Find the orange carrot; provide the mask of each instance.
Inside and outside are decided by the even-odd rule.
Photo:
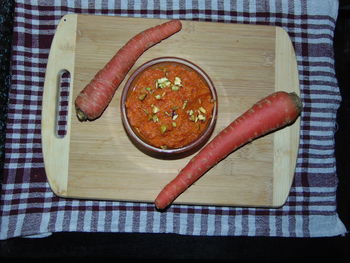
[[[281,91],[272,94],[254,104],[251,108],[235,120],[224,129],[197,154],[190,161],[171,182],[166,185],[155,199],[156,208],[160,209],[164,209],[168,206],[183,192],[206,172],[233,151],[251,141],[259,137],[283,127],[295,121],[301,111],[302,106],[300,98],[294,93],[288,93]]]
[[[181,22],[178,20],[172,20],[148,29],[138,34],[129,40],[112,58],[94,77],[88,85],[80,92],[75,101],[76,114],[80,121],[93,120],[99,117],[103,112],[110,102],[116,90],[138,58],[148,49],[159,42],[181,30],[182,26]]]

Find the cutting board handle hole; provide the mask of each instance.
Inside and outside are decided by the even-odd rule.
[[[56,115],[56,136],[59,138],[64,138],[67,132],[68,107],[69,101],[70,81],[71,77],[69,71],[64,69],[59,72],[58,77],[58,96]]]

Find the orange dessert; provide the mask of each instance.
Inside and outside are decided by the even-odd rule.
[[[131,125],[136,132],[144,141],[153,146],[164,149],[180,148],[189,144],[198,138],[201,134],[208,126],[212,117],[213,109],[215,104],[210,90],[205,81],[193,70],[187,66],[175,63],[161,63],[153,66],[143,71],[135,81],[126,102],[127,115]]]

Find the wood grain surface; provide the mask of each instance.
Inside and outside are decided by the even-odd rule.
[[[187,21],[183,21],[183,30],[148,50],[141,56],[117,91],[110,105],[99,119],[92,122],[79,122],[75,116],[74,99],[95,74],[131,37],[147,28],[165,22],[159,19],[116,17],[79,15],[71,14],[63,17],[59,24],[51,47],[45,79],[42,114],[42,129],[43,151],[46,173],[52,190],[58,195],[64,197],[89,199],[152,202],[164,185],[174,178],[191,157],[175,160],[162,160],[151,157],[139,151],[129,140],[122,125],[119,106],[122,88],[128,77],[138,66],[151,59],[163,56],[174,56],[189,60],[201,67],[209,76],[215,85],[218,96],[218,120],[212,137],[226,126],[258,100],[277,90],[300,93],[296,61],[292,44],[286,32],[280,27]],[[177,199],[175,203],[215,205],[266,207],[279,207],[286,201],[294,175],[299,141],[299,127],[300,123],[299,119],[291,126],[258,139],[234,152],[208,172]],[[69,71],[71,76],[67,125],[67,133],[63,138],[57,137],[56,126],[57,102],[59,98],[58,74],[63,70]]]

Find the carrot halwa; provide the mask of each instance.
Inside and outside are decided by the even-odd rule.
[[[144,141],[156,147],[166,149],[179,148],[189,144],[198,138],[198,137],[207,127],[212,117],[214,102],[211,92],[205,81],[195,71],[188,67],[175,63],[164,63],[155,65],[144,71],[140,75],[135,81],[132,89],[126,101],[127,115],[130,123],[133,128]]]

